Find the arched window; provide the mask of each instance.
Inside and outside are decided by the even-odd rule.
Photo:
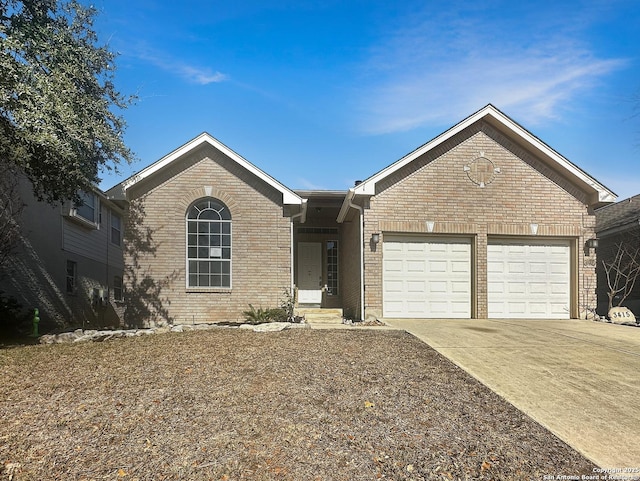
[[[219,200],[210,197],[196,201],[187,214],[187,287],[206,287],[231,288],[231,215],[227,206]]]

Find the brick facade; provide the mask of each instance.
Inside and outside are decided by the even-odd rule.
[[[415,151],[346,192],[330,191],[292,192],[205,133],[113,189],[109,193],[129,206],[125,264],[127,273],[129,325],[142,319],[167,318],[179,323],[238,320],[251,303],[257,307],[275,307],[298,274],[294,259],[299,242],[315,242],[323,244],[322,284],[328,283],[327,245],[338,240],[339,294],[323,294],[322,307],[334,307],[339,302],[348,318],[383,317],[383,242],[387,234],[461,237],[469,241],[471,254],[471,317],[488,317],[487,254],[489,243],[503,239],[562,241],[564,252],[569,252],[570,284],[568,316],[577,317],[595,304],[595,252],[584,243],[595,236],[595,217],[592,208],[612,202],[616,195],[489,105]],[[191,204],[204,197],[217,198],[229,207],[232,217],[232,289],[192,288],[186,287],[186,214]],[[373,233],[380,234],[382,245],[371,241]]]
[[[377,185],[377,192],[370,200],[365,212],[365,303],[367,315],[382,316],[382,248],[372,249],[366,242],[374,232],[381,233],[383,242],[385,233],[423,233],[427,235],[451,235],[472,238],[474,274],[472,281],[472,317],[487,318],[487,241],[493,236],[542,237],[570,239],[572,248],[572,280],[571,317],[578,317],[580,297],[593,295],[595,285],[594,252],[584,252],[585,240],[594,236],[594,215],[587,205],[587,196],[558,173],[545,165],[522,147],[514,143],[487,123],[478,122],[389,176]],[[473,160],[482,155],[500,169],[491,183],[481,187],[470,180],[465,168]],[[537,224],[537,234],[532,234],[531,224]],[[433,222],[433,228],[430,233],[426,221]]]
[[[174,166],[169,173],[163,172],[160,180],[155,179],[134,189],[130,203],[130,221],[125,240],[127,244],[128,290],[140,306],[139,315],[166,317],[177,323],[233,321],[243,318],[242,313],[251,304],[257,307],[277,307],[285,289],[291,286],[291,220],[283,215],[282,194],[250,173],[236,165],[213,148],[198,150]],[[186,280],[186,215],[189,208],[196,200],[207,197],[213,197],[225,203],[230,210],[232,218],[232,285],[231,289],[217,288],[188,288]]]

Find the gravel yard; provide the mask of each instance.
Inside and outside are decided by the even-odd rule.
[[[350,480],[504,479],[541,480],[546,476],[592,474],[593,464],[423,343],[403,332],[366,329],[323,331],[299,329],[270,333],[221,328],[208,331],[166,334],[102,342],[2,348],[0,354],[0,479],[23,480]]]

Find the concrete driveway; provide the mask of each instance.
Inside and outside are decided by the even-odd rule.
[[[602,468],[629,468],[637,471],[625,473],[640,480],[640,328],[576,320],[384,320],[388,325],[408,331],[444,355]]]

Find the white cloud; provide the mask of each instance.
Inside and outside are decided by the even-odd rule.
[[[425,125],[454,123],[490,102],[529,125],[535,125],[545,120],[560,117],[562,112],[577,95],[594,88],[603,77],[624,65],[626,60],[599,58],[580,45],[574,37],[555,31],[553,38],[536,36],[534,32],[501,31],[497,25],[485,25],[483,29],[478,27],[478,19],[455,20],[439,26],[438,19],[430,19],[395,33],[373,52],[369,61],[363,68],[363,80],[357,93],[358,129],[368,134],[380,134],[408,130]]]
[[[215,71],[215,72],[208,68],[199,68],[187,65],[181,65],[179,64],[175,66],[176,71],[184,78],[188,81],[202,85],[206,85],[212,83],[219,83],[228,80],[228,75]]]
[[[159,68],[182,78],[187,82],[202,85],[207,85],[213,83],[220,83],[229,80],[229,76],[225,74],[207,67],[195,66],[159,53],[153,52],[143,48],[138,52],[137,57],[154,65]]]

